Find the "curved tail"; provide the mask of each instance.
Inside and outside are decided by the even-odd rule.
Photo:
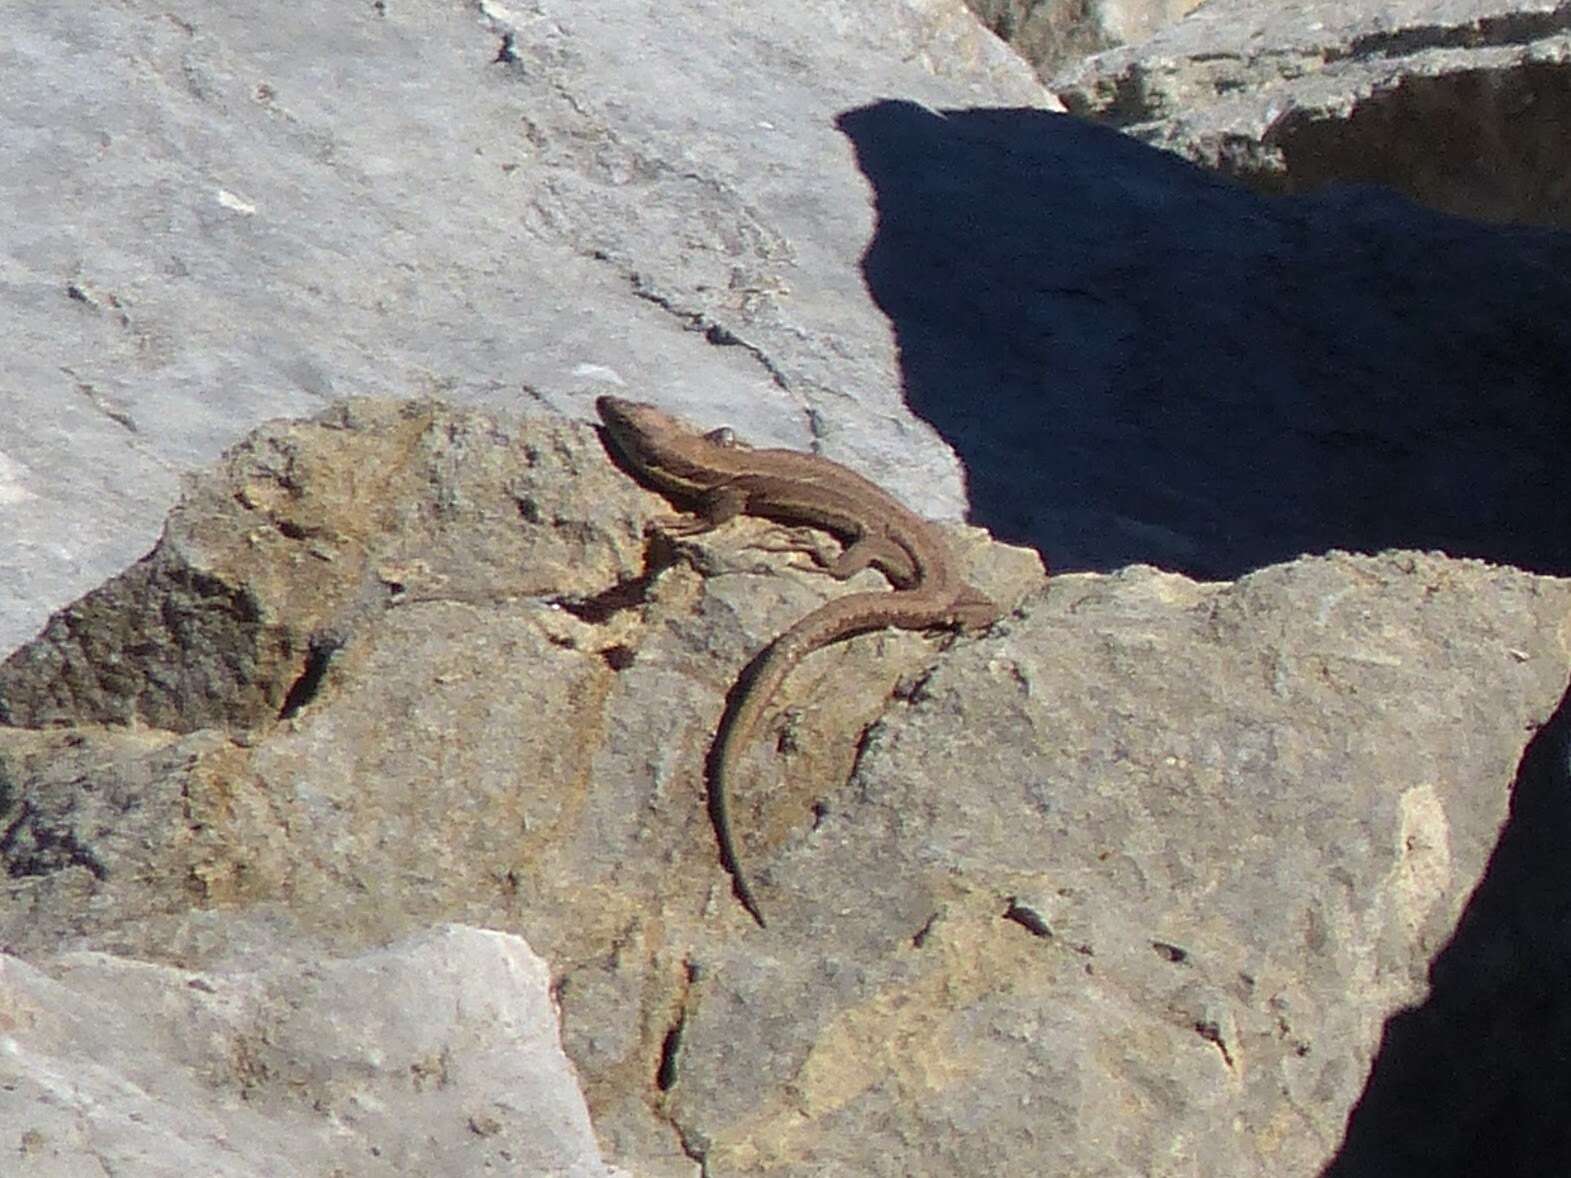
[[[889,627],[921,629],[953,623],[949,612],[919,591],[855,593],[829,601],[795,623],[756,655],[734,683],[706,760],[708,807],[723,865],[732,877],[734,894],[762,928],[767,924],[740,864],[731,831],[726,790],[741,750],[746,746],[775,692],[793,668],[814,650],[854,634]]]

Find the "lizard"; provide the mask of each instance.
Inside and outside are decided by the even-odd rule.
[[[727,428],[704,433],[651,404],[603,394],[595,404],[613,448],[632,473],[675,502],[688,504],[693,514],[656,521],[655,527],[673,536],[696,536],[743,514],[826,530],[842,542],[842,552],[830,562],[814,552],[813,557],[828,574],[841,581],[868,567],[879,569],[894,590],[859,592],[832,599],[798,620],[759,652],[735,681],[706,759],[708,803],[723,866],[731,876],[736,897],[761,928],[767,924],[736,853],[726,798],[738,759],[769,702],[793,668],[814,651],[857,634],[889,627],[911,630],[950,629],[975,633],[993,624],[1003,613],[991,599],[963,579],[938,528],[857,472],[821,456],[785,449],[753,448],[738,442]]]

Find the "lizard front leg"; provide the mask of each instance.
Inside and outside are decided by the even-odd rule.
[[[659,517],[650,520],[647,527],[673,537],[690,537],[708,532],[743,513],[747,504],[746,492],[733,484],[723,483],[706,491],[696,499],[694,508],[691,512]]]

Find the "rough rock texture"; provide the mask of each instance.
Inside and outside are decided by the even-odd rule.
[[[1561,1128],[1554,1077],[1500,1045],[1529,1040],[1564,943],[1564,858],[1565,718],[1554,714],[1566,687],[1571,582],[1426,554],[1315,557],[1218,585],[1146,569],[1058,578],[1043,591],[1034,557],[955,531],[974,578],[1017,611],[990,635],[951,644],[911,634],[867,635],[808,661],[745,761],[734,804],[739,834],[772,924],[759,931],[730,895],[700,798],[702,756],[730,679],[760,642],[838,586],[768,550],[769,528],[743,521],[692,542],[646,543],[643,525],[670,508],[611,465],[593,432],[555,418],[493,418],[431,404],[361,402],[253,436],[189,491],[157,553],[65,614],[0,670],[0,740],[0,942],[34,961],[74,946],[205,972],[285,946],[329,945],[342,957],[450,920],[520,934],[546,961],[603,1156],[639,1175],[856,1173],[1293,1174],[1420,1158],[1436,1173],[1473,1173],[1504,1130],[1541,1157]],[[1458,1026],[1490,1019],[1498,1039],[1449,1073],[1425,1067]],[[1414,1074],[1455,1119],[1446,1136],[1406,1125]],[[1414,1006],[1393,1028],[1345,1149],[1342,1136],[1390,1014]],[[206,585],[198,606],[169,610],[137,587]],[[182,1054],[204,1109],[231,1091]],[[83,677],[82,664],[119,667],[118,679]],[[276,1074],[311,1062],[280,1047]]]
[[[136,962],[91,951],[60,954],[40,969],[13,957],[0,957],[0,1121],[5,1128],[6,1173],[71,1178],[91,1173],[276,1178],[283,1175],[549,1174],[567,1178],[610,1178],[617,1173],[601,1163],[571,1066],[561,1053],[546,964],[513,936],[448,926],[360,954],[201,972]]]
[[[1214,0],[1139,44],[1119,48],[1067,68],[1051,84],[1069,110],[1112,123],[1145,140],[1241,176],[1269,192],[1305,192],[1333,182],[1377,182],[1391,186],[1436,209],[1484,219],[1571,227],[1571,184],[1563,164],[1563,146],[1571,134],[1571,10],[1559,0],[1334,0],[1283,5],[1264,0]]]

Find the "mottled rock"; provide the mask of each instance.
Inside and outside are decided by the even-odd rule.
[[[0,697],[50,700],[35,729],[0,728],[0,942],[35,962],[68,948],[110,952],[187,970],[251,967],[275,945],[342,958],[453,920],[518,934],[549,963],[563,1030],[606,1159],[639,1174],[720,1174],[1106,1172],[1302,1174],[1334,1160],[1390,1015],[1426,1050],[1430,1003],[1463,1021],[1494,1009],[1533,1011],[1562,882],[1521,844],[1550,845],[1567,826],[1545,803],[1566,773],[1528,773],[1523,747],[1565,691],[1571,582],[1430,554],[1314,557],[1216,585],[1146,569],[1058,578],[1043,589],[1033,556],[953,532],[975,579],[1016,611],[987,636],[945,643],[917,634],[868,634],[807,660],[743,760],[733,804],[738,835],[771,925],[760,931],[733,898],[702,803],[702,760],[729,681],[758,645],[825,595],[879,583],[874,573],[843,587],[769,549],[770,527],[749,520],[676,544],[644,540],[644,524],[671,508],[614,468],[591,432],[550,418],[511,420],[444,408],[363,402],[254,435],[191,490],[166,530],[181,558],[259,603],[258,617],[337,618],[332,656],[292,707],[214,710],[208,726],[71,722],[48,686],[69,669],[46,639],[0,673]],[[1501,1092],[1431,1083],[1427,1098],[1467,1108],[1474,1124],[1549,1106],[1550,1090],[1503,1053],[1478,1058]],[[180,662],[179,645],[144,642],[159,604],[122,595],[94,613],[127,675]],[[1539,915],[1459,917],[1500,875],[1552,897]],[[1388,1152],[1409,1145],[1388,1109],[1406,1107],[1400,1051],[1388,1086],[1359,1108]],[[1485,1132],[1443,1154],[1436,1172],[1464,1173]],[[281,1047],[271,1072],[295,1075],[309,1057]]]
[[[1571,236],[1434,213],[1565,225],[1566,13],[1549,3],[1208,4],[1171,28],[1060,76],[1074,120],[956,0],[812,1],[771,11],[707,4],[329,5],[281,19],[231,1],[22,8],[0,43],[9,352],[0,384],[0,650],[148,548],[182,473],[277,412],[319,414],[259,430],[190,484],[152,553],[64,610],[0,674],[0,1153],[31,1174],[604,1172],[604,1157],[638,1175],[1042,1173],[1454,1178],[1571,1171],[1565,996],[1571,880],[1567,464]],[[1080,573],[1042,584],[1038,556],[952,525],[968,573],[1013,612],[983,637],[867,634],[806,661],[743,756],[732,803],[742,854],[771,922],[760,931],[735,902],[704,806],[702,764],[727,687],[754,650],[825,597],[882,583],[829,584],[755,520],[677,542],[645,534],[670,505],[633,485],[586,427],[518,407],[579,412],[602,390],[658,400],[701,423],[846,459],[936,517],[971,519]],[[1144,35],[1185,3],[1009,3],[988,6],[994,27],[1055,51]],[[1346,179],[1386,182],[1424,205],[1369,187],[1276,199]],[[325,405],[347,393],[392,390],[412,399]],[[1150,144],[1245,178],[1251,193]]]

